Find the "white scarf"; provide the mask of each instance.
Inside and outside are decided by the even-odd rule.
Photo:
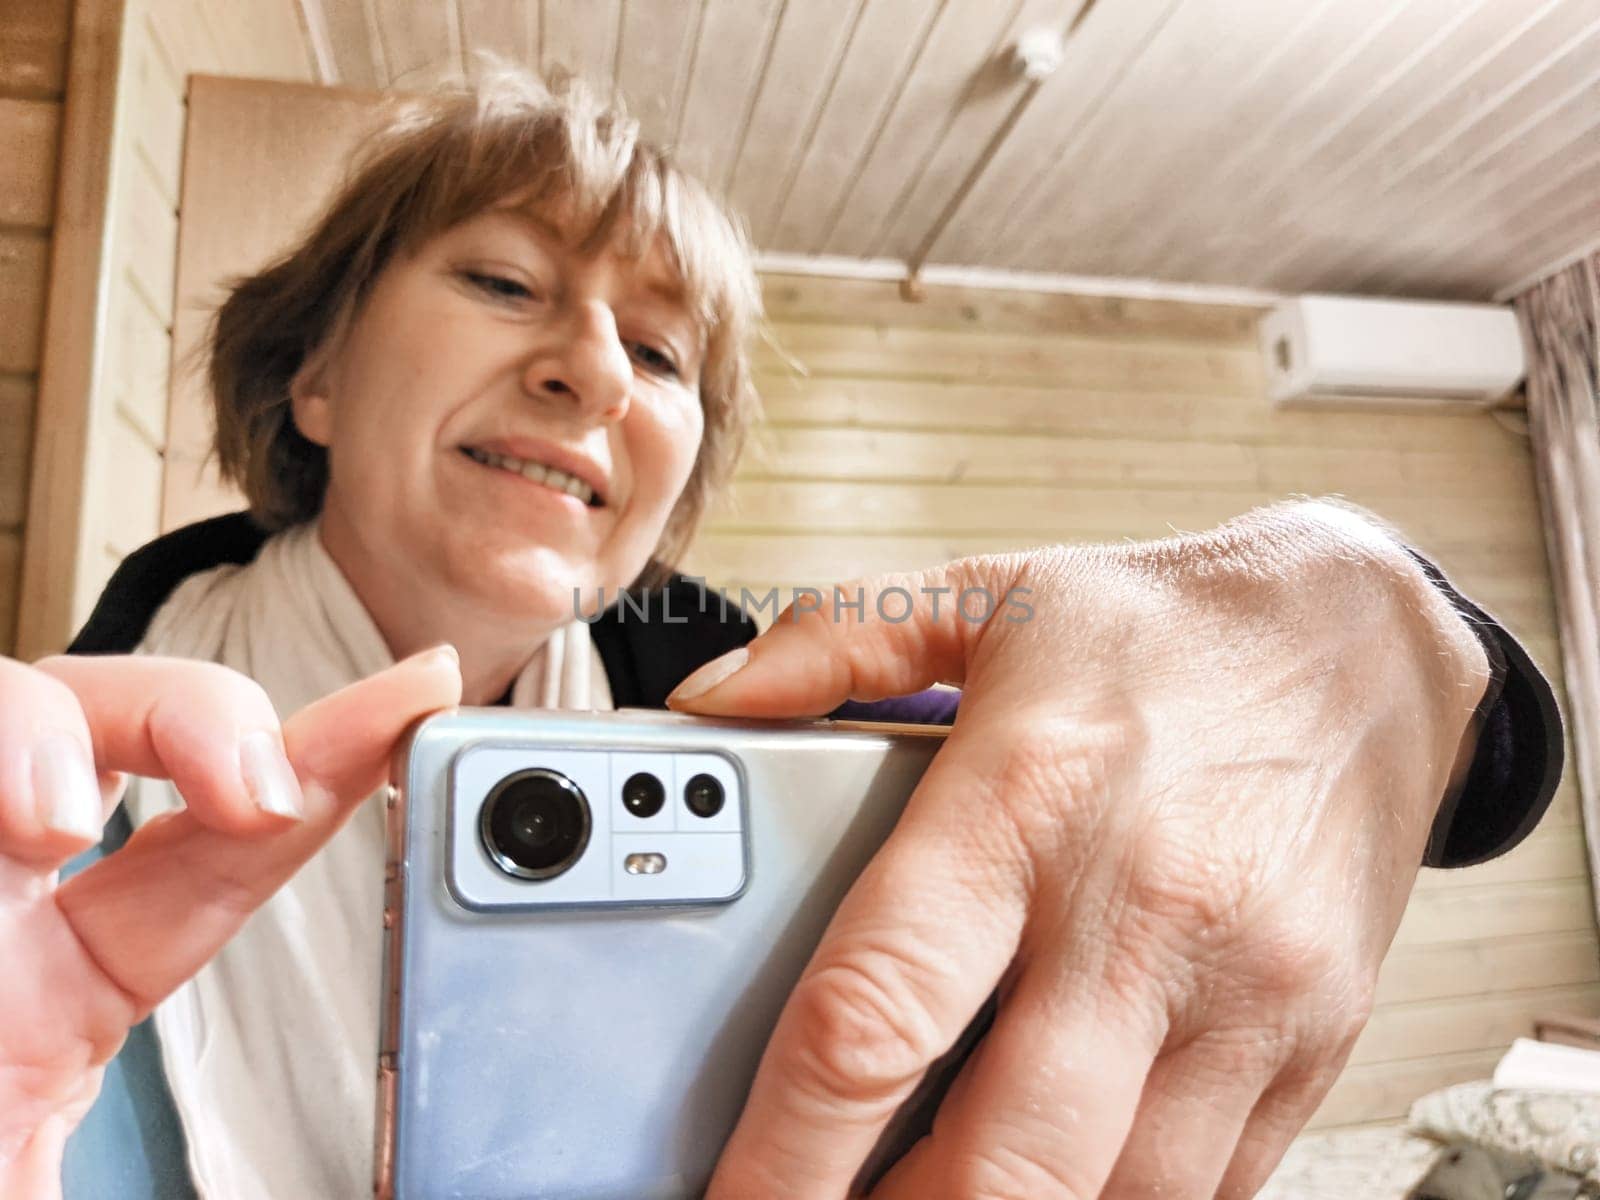
[[[265,905],[199,974],[154,1012],[166,1074],[187,1136],[190,1172],[201,1195],[216,1200],[342,1200],[370,1195],[380,980],[384,816],[380,800],[371,796],[351,817],[346,826]],[[187,579],[158,611],[139,651],[219,662],[261,683],[282,718],[330,692],[389,666],[394,660],[377,628],[309,523],[272,537],[249,566],[223,566]],[[610,709],[613,701],[587,625],[576,621],[556,632],[512,685],[511,702],[516,707]],[[171,784],[141,779],[128,797],[135,826],[182,803]]]

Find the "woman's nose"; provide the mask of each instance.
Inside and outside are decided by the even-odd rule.
[[[626,412],[633,379],[633,365],[622,343],[610,308],[602,302],[574,305],[559,345],[530,362],[524,386],[531,394],[546,397],[565,397],[591,420],[618,420]]]

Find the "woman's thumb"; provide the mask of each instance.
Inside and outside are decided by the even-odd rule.
[[[805,588],[756,640],[702,666],[674,689],[666,703],[675,710],[708,715],[767,717],[800,717],[826,714],[848,699],[866,701],[916,692],[936,682],[962,683],[971,640],[982,622],[967,618],[957,604],[958,591],[946,567],[911,576],[894,576],[834,587],[831,595]],[[981,606],[969,603],[969,613]],[[965,593],[983,590],[968,586]]]

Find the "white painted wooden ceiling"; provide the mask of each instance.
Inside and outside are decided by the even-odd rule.
[[[487,50],[543,69],[564,68],[621,91],[652,137],[676,146],[683,162],[732,198],[763,251],[1314,291],[1488,298],[1503,294],[1600,240],[1600,0],[1087,0],[818,0],[300,0],[327,81],[365,87],[416,87],[476,69],[474,51]],[[1011,43],[1036,28],[1065,35],[1060,67],[1035,84],[1012,67]]]

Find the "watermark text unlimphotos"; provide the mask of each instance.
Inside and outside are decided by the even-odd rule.
[[[724,620],[730,611],[742,611],[758,620],[764,613],[773,621],[785,616],[793,622],[815,612],[834,622],[878,620],[891,624],[907,622],[918,610],[920,600],[926,602],[925,614],[935,621],[945,619],[981,624],[995,618],[1011,623],[1025,623],[1033,618],[1035,609],[1026,599],[1033,589],[1015,586],[999,596],[983,586],[958,589],[949,586],[885,587],[868,596],[866,589],[858,586],[852,591],[835,586],[830,597],[823,589],[804,587],[755,591],[741,586],[736,594],[707,586],[702,578],[686,577],[688,582],[699,585],[697,607],[701,615],[716,607]],[[689,620],[688,610],[674,610],[674,588],[647,592],[616,591],[613,598],[620,622],[683,624]],[[594,591],[595,605],[586,605],[584,589],[573,588],[573,611],[575,618],[593,624],[608,607],[606,588]],[[786,612],[780,598],[785,590],[792,590],[792,600]]]

